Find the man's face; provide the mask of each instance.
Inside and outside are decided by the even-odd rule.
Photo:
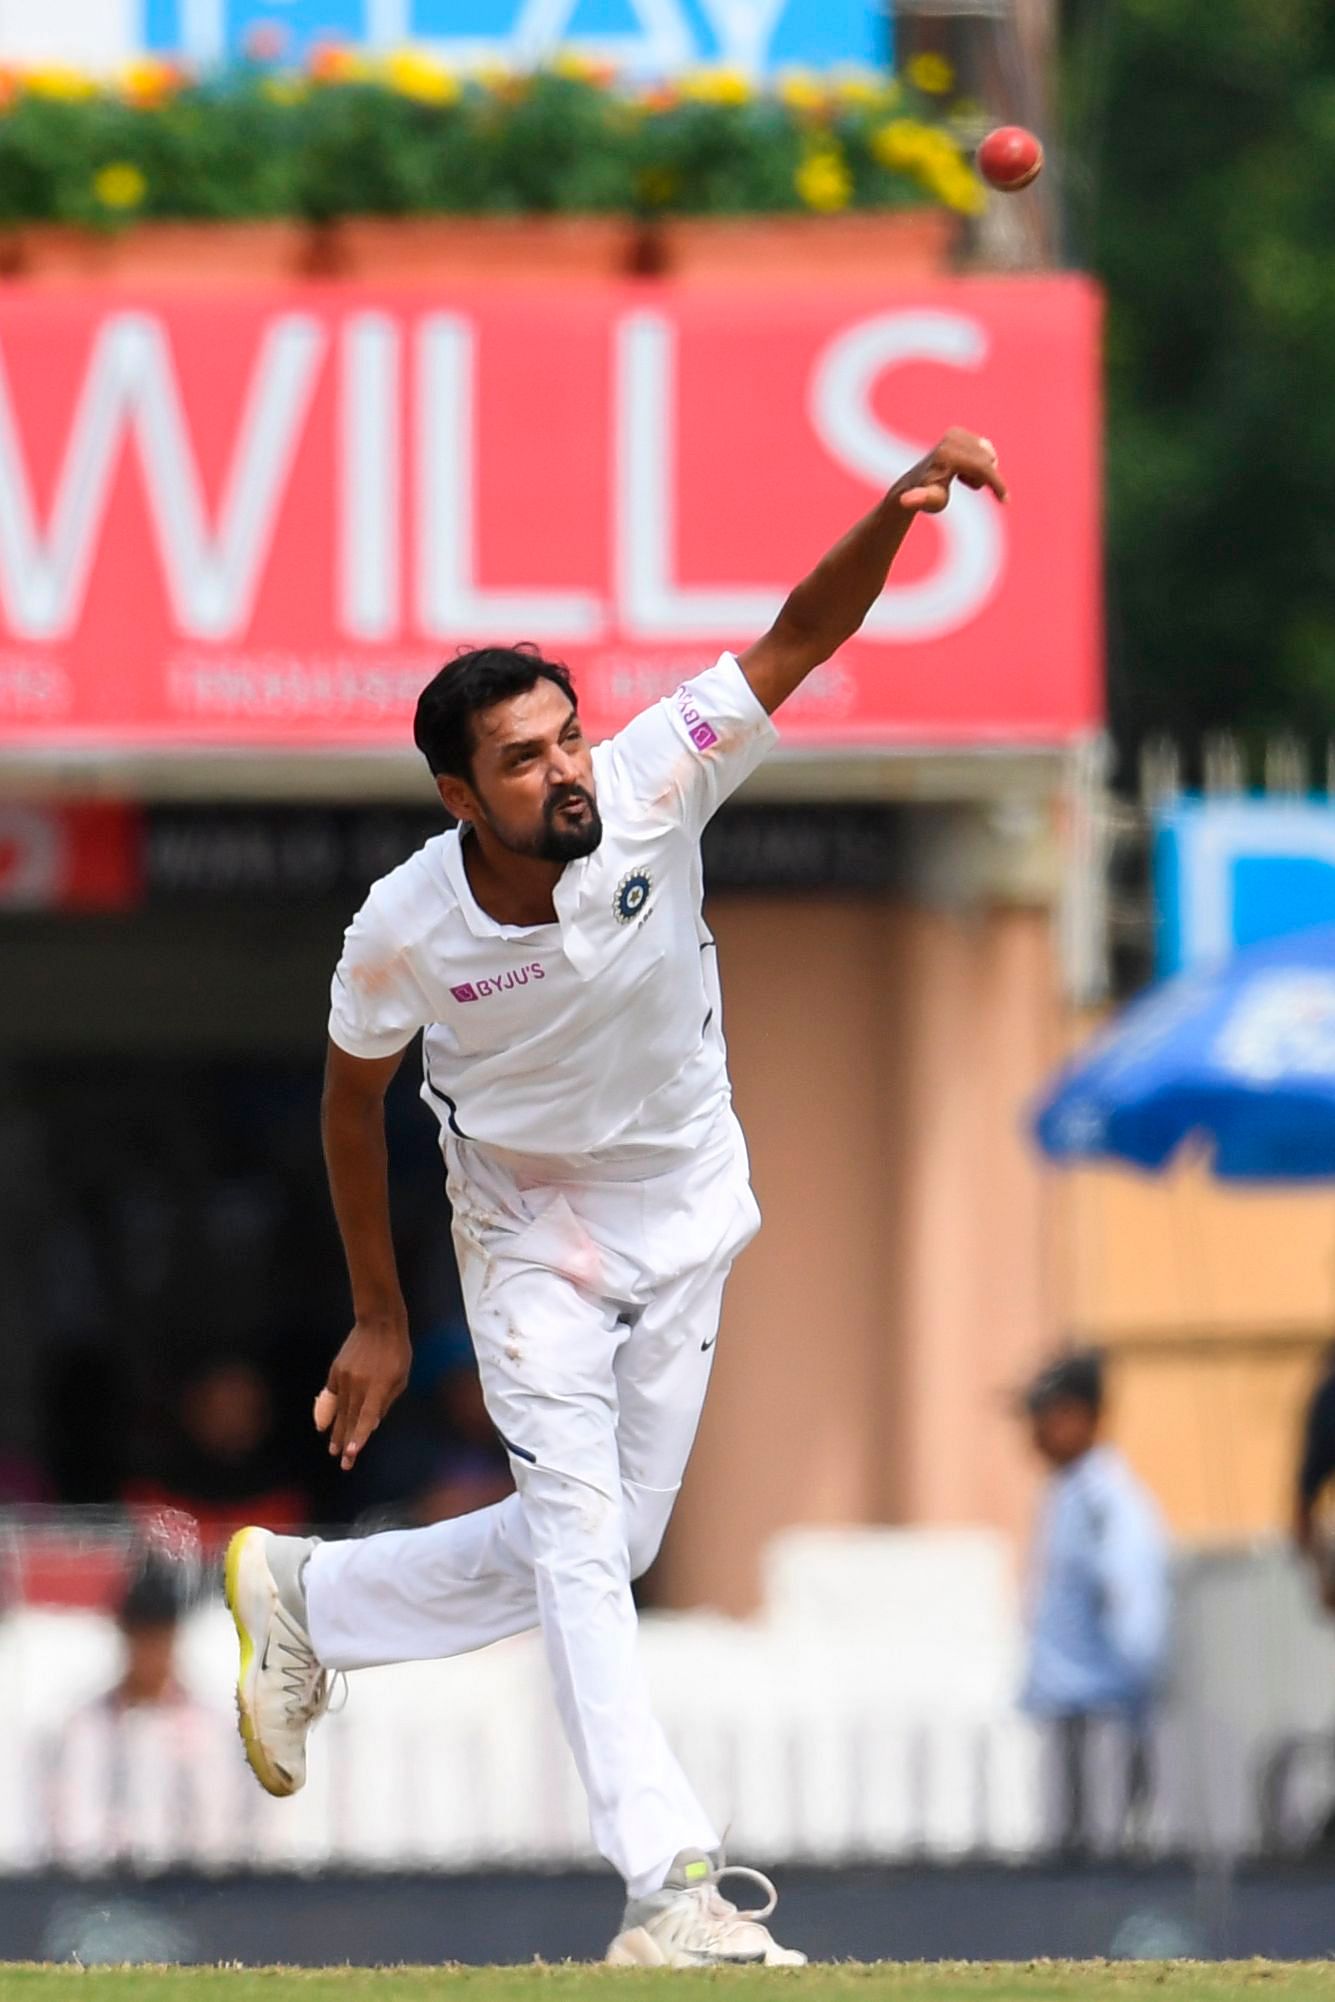
[[[162,1701],[173,1679],[176,1632],[174,1624],[163,1622],[133,1627],[124,1633],[126,1663],[123,1687],[132,1702],[151,1704]]]
[[[1055,1396],[1030,1415],[1032,1441],[1038,1453],[1050,1466],[1063,1467],[1081,1457],[1094,1444],[1098,1430],[1098,1413],[1082,1399]]]
[[[593,852],[603,838],[590,752],[573,705],[556,683],[540,678],[530,690],[477,713],[473,718],[474,746],[471,783],[448,778],[440,780],[441,799],[456,817],[485,825],[501,844],[514,853],[562,864]]]

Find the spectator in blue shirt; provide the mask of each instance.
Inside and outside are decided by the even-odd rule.
[[[1029,1650],[1021,1703],[1048,1730],[1054,1779],[1055,1847],[1070,1853],[1086,1851],[1110,1836],[1116,1846],[1142,1838],[1152,1790],[1147,1726],[1166,1651],[1170,1604],[1168,1543],[1155,1503],[1119,1454],[1101,1439],[1104,1393],[1102,1359],[1094,1352],[1076,1352],[1048,1366],[1022,1397],[1035,1449],[1052,1471],[1041,1507],[1033,1553]],[[1096,1766],[1102,1770],[1101,1785],[1090,1784]]]

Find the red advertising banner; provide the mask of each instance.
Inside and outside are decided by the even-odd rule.
[[[784,742],[795,747],[1064,742],[1100,717],[1097,296],[1082,280],[950,280],[891,296],[876,287],[682,292],[655,286],[467,286],[424,293],[289,289],[210,299],[8,298],[0,308],[0,746],[403,745],[418,687],[458,645],[532,639],[574,668],[592,735],[600,736],[701,664],[763,631],[788,588],[880,491],[953,421],[995,440],[1014,495],[1009,507],[960,491],[945,516],[916,525],[889,588],[862,633],[784,710]]]
[[[142,833],[138,811],[119,802],[89,802],[70,805],[0,802],[0,913],[28,910],[98,911],[127,909],[140,902],[143,886]]]

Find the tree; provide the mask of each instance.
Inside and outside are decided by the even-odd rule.
[[[1108,546],[1112,722],[1124,755],[1148,732],[1164,728],[1189,741],[1213,726],[1257,733],[1283,726],[1318,739],[1335,733],[1335,9],[1325,0],[1087,0],[1067,21],[1067,116],[1073,250],[1108,286]]]

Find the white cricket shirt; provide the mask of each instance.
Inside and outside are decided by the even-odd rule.
[[[730,1095],[713,944],[704,921],[699,839],[705,823],[777,742],[777,732],[732,655],[718,663],[642,714],[591,753],[604,836],[596,852],[566,865],[554,892],[557,921],[528,927],[499,924],[479,908],[469,886],[457,828],[441,834],[376,884],[348,930],[332,988],[329,1037],[354,1057],[379,1058],[400,1051],[424,1028],[422,1096],[449,1135],[508,1152],[584,1162],[630,1173],[692,1150]]]

